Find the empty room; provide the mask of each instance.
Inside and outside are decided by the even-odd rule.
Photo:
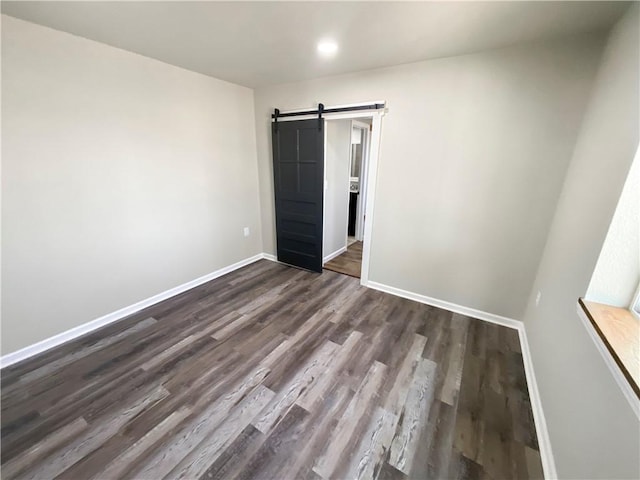
[[[640,477],[640,9],[638,2],[427,2],[1,1],[1,92],[0,475],[3,480],[225,479],[636,479]]]

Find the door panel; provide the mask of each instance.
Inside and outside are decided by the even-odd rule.
[[[323,205],[324,171],[324,120],[307,120],[272,123],[272,132],[277,246],[277,256],[279,261],[317,272],[322,272]]]

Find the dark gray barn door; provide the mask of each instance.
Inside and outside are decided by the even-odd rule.
[[[324,119],[274,122],[272,128],[276,224],[277,240],[277,257],[280,262],[322,273],[323,207],[324,167]]]

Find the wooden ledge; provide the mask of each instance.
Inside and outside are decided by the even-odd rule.
[[[589,301],[579,298],[579,304],[622,372],[636,394],[640,399],[640,320],[631,313],[628,309],[616,307]]]

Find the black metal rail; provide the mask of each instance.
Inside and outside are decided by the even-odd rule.
[[[341,107],[325,109],[323,104],[320,103],[317,109],[311,110],[293,112],[281,113],[279,109],[274,109],[274,112],[271,117],[276,121],[280,118],[313,115],[317,115],[320,119],[323,114],[347,112],[353,111],[374,110],[383,109],[385,105],[380,103],[347,107]]]

